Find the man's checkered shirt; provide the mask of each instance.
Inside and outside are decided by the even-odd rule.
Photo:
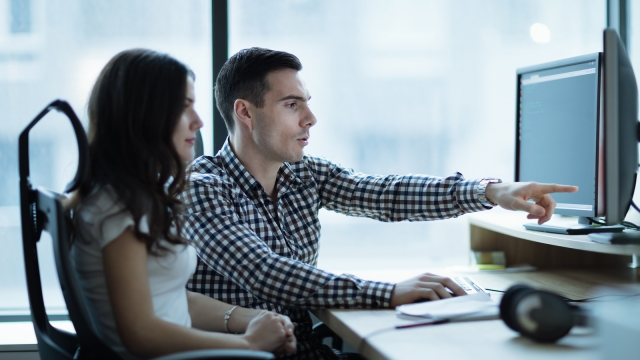
[[[271,198],[234,155],[227,141],[217,155],[200,157],[192,165],[185,216],[185,236],[195,242],[199,258],[196,271],[187,286],[189,290],[201,293],[225,302],[246,307],[272,310],[289,316],[296,325],[298,344],[297,358],[334,358],[333,353],[309,336],[311,323],[307,310],[326,308],[388,308],[394,284],[363,280],[348,274],[337,275],[316,268],[321,226],[318,217],[319,210],[323,208],[352,216],[361,216],[387,222],[408,220],[413,221],[443,219],[490,208],[489,203],[480,200],[479,180],[465,181],[460,172],[445,178],[416,175],[371,176],[357,173],[321,158],[306,156],[300,162],[286,163],[280,168],[276,182],[278,204],[276,208]]]

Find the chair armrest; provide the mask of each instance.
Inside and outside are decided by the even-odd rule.
[[[313,326],[312,330],[312,334],[318,339],[322,342],[323,340],[327,338],[331,340],[331,347],[336,350],[343,351],[343,340],[325,324],[320,322]]]
[[[155,358],[155,360],[193,360],[216,359],[226,359],[249,360],[269,360],[275,358],[273,354],[267,352],[250,350],[219,349],[214,350],[197,350],[177,353]]]

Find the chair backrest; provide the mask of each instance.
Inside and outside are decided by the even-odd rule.
[[[88,171],[88,142],[82,125],[68,103],[58,100],[48,105],[27,127],[20,135],[19,146],[21,213],[24,257],[27,284],[32,320],[38,343],[38,349],[41,359],[103,358],[116,359],[121,358],[98,337],[87,311],[87,307],[69,258],[70,242],[70,233],[69,229],[70,217],[63,204],[64,196],[42,188],[34,189],[29,180],[29,165],[28,134],[31,128],[50,111],[55,109],[66,114],[73,126],[78,144],[79,162],[76,175],[65,191],[69,192],[76,189]],[[57,272],[65,302],[76,333],[72,334],[54,327],[49,322],[44,305],[37,252],[37,243],[43,230],[51,235]]]
[[[119,359],[118,355],[97,336],[94,325],[87,311],[87,305],[80,286],[77,276],[70,259],[70,234],[68,226],[71,220],[69,213],[63,204],[64,196],[39,187],[37,191],[37,216],[42,217],[43,229],[50,233],[52,239],[55,262],[58,276],[69,315],[77,334],[78,350],[78,356],[82,358],[97,359]]]
[[[29,202],[25,209],[25,205],[21,204],[22,219],[23,249],[28,295],[30,304],[31,316],[38,344],[39,355],[43,359],[72,359],[78,347],[77,339],[75,335],[51,326],[46,313],[43,297],[38,261],[37,246],[40,236],[38,221],[35,215],[36,209],[33,203]],[[25,221],[25,212],[30,212],[27,215],[28,220]],[[38,196],[30,192],[30,196]]]

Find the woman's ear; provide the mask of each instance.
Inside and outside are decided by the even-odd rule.
[[[246,127],[249,131],[253,130],[254,111],[255,107],[249,102],[245,100],[241,99],[237,99],[234,103],[234,117],[238,120],[237,127],[242,126]]]

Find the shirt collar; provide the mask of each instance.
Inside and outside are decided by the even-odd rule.
[[[242,164],[234,153],[231,148],[229,137],[228,136],[222,147],[219,151],[216,156],[222,159],[224,166],[228,172],[234,179],[238,185],[247,190],[250,190],[257,186],[262,186],[249,172]],[[290,164],[285,162],[279,170],[277,177],[277,181],[281,181],[285,185],[296,187],[309,180],[311,176],[306,169],[300,176],[291,167],[297,167],[299,163]]]
[[[296,163],[292,164],[285,162],[279,170],[278,176],[283,178],[286,183],[290,183],[294,187],[301,185],[305,180],[300,178],[305,176],[308,171],[305,171],[304,174],[299,174],[294,171],[292,167],[300,163]]]

